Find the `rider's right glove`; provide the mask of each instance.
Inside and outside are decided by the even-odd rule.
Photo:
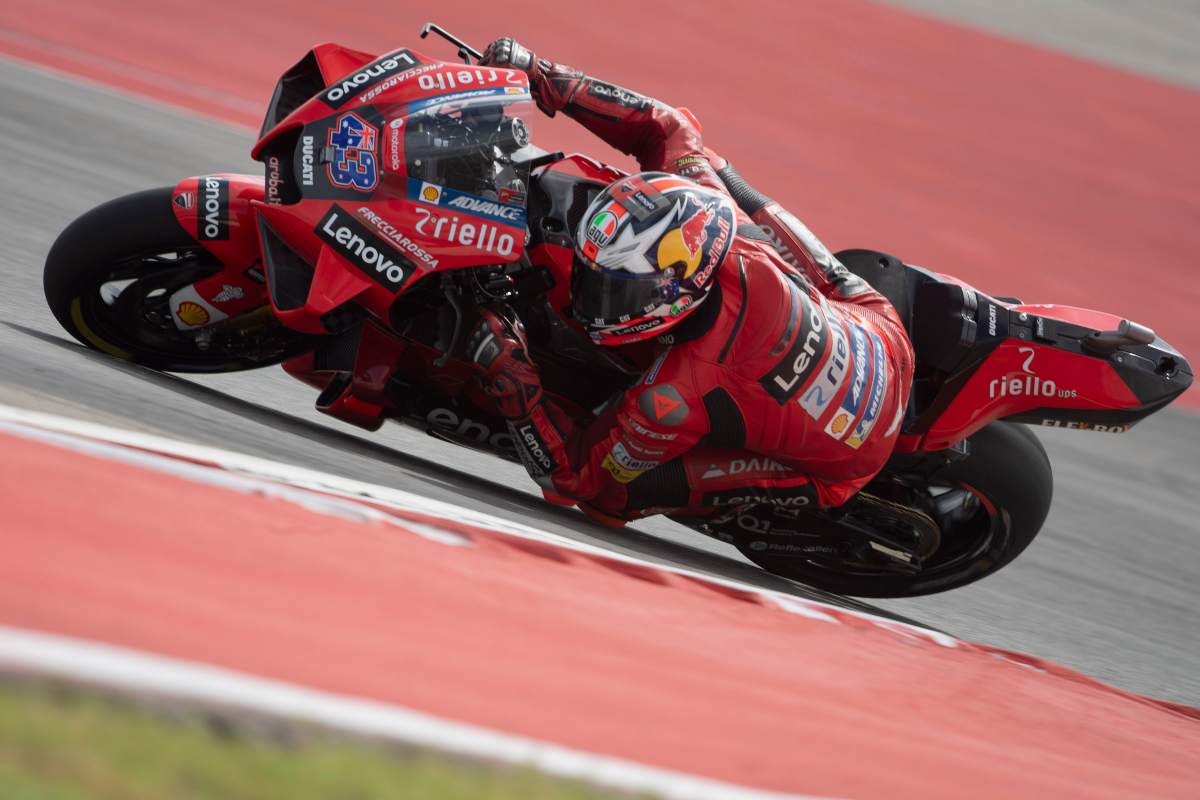
[[[565,69],[571,77],[582,77],[581,73],[560,65],[556,65],[544,59],[538,59],[535,54],[510,37],[503,37],[495,40],[486,47],[479,61],[479,65],[525,71],[529,77],[531,94],[540,109],[549,116],[553,117],[558,107],[552,97],[554,90],[547,78],[547,72],[557,69]]]
[[[481,370],[479,378],[485,393],[493,399],[501,415],[509,419],[527,418],[534,407],[542,398],[541,380],[536,366],[529,357],[524,329],[516,315],[507,308],[481,310],[479,325],[467,342],[467,355]]]
[[[501,37],[489,44],[484,51],[480,60],[480,65],[529,71],[534,64],[534,56],[529,50],[510,37]]]

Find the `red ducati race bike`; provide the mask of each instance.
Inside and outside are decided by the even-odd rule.
[[[462,346],[481,306],[508,303],[522,318],[547,391],[561,408],[585,423],[647,369],[635,354],[594,346],[570,315],[571,233],[594,195],[624,173],[587,157],[545,152],[530,144],[533,105],[524,73],[473,65],[478,53],[435,26],[425,26],[456,44],[463,63],[440,61],[408,48],[378,57],[331,44],[317,46],[280,77],[252,155],[265,166],[265,176],[207,174],[110,201],[75,220],[57,239],[45,265],[44,286],[49,305],[64,328],[89,347],[157,369],[180,372],[223,372],[277,365],[318,391],[318,410],[372,431],[391,418],[445,440],[517,460],[505,422],[481,402]],[[990,296],[956,279],[872,250],[848,250],[837,257],[894,303],[916,347],[915,383],[894,454],[881,474],[840,509],[779,508],[769,523],[732,505],[713,516],[680,521],[731,542],[762,568],[822,589],[860,596],[911,596],[941,591],[975,581],[1012,561],[1036,536],[1051,505],[1052,473],[1046,454],[1026,423],[1118,434],[1169,403],[1193,382],[1188,361],[1145,326],[1099,311]]]

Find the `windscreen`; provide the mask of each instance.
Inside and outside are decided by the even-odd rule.
[[[415,101],[398,107],[381,109],[387,122],[385,152],[393,174],[401,161],[409,182],[405,192],[413,199],[448,204],[470,210],[484,208],[513,223],[523,224],[529,172],[522,163],[537,154],[530,145],[530,124],[534,107],[523,87],[502,87],[476,90]]]

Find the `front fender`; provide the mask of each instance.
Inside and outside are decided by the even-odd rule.
[[[223,315],[232,316],[266,304],[268,297],[252,203],[264,199],[264,182],[263,177],[239,174],[222,173],[188,177],[177,183],[172,192],[172,209],[179,224],[200,245],[224,265],[223,270],[194,284],[193,288],[206,308],[219,310]]]

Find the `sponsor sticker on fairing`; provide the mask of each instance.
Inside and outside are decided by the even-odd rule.
[[[462,440],[479,445],[487,445],[504,452],[516,452],[511,433],[507,430],[494,432],[488,425],[448,408],[436,407],[429,410],[425,419],[427,424],[433,429],[450,434]]]
[[[403,139],[401,130],[404,123],[404,118],[395,118],[388,123],[387,130],[387,151],[388,165],[393,173],[400,173],[403,168]]]
[[[409,196],[414,199],[434,205],[441,205],[443,189],[439,186],[414,179],[409,179]],[[415,193],[413,187],[416,186]]]
[[[1103,424],[1047,418],[1041,420],[1040,424],[1044,426],[1075,430],[1080,430],[1113,433],[1127,433],[1131,428],[1132,424]]]
[[[321,99],[329,106],[336,109],[341,107],[353,97],[393,75],[419,65],[421,62],[408,50],[402,49],[385,55],[347,76],[336,81],[321,94]]]
[[[393,224],[373,211],[369,206],[362,206],[357,209],[358,215],[367,221],[402,250],[410,255],[421,268],[428,270],[435,269],[438,265],[438,260],[418,244],[412,240]]]
[[[237,286],[231,284],[223,283],[222,288],[217,294],[212,297],[212,301],[216,303],[221,303],[230,302],[243,299],[245,294],[243,289]]]
[[[319,222],[315,232],[337,254],[356,267],[373,280],[391,291],[398,291],[415,269],[412,263],[394,247],[374,233],[353,215],[335,203]]]
[[[867,381],[871,363],[870,349],[866,332],[858,324],[849,324],[848,328],[851,338],[851,356],[852,360],[851,381],[840,405],[824,429],[825,433],[836,439],[840,440],[847,434],[862,408],[864,399],[868,392]]]
[[[1076,389],[1061,387],[1053,380],[1038,373],[1032,365],[1037,351],[1032,347],[1022,347],[1017,349],[1023,359],[1020,372],[1010,372],[1004,376],[992,379],[988,384],[988,395],[990,399],[1022,396],[1035,398],[1074,398],[1078,395]]]
[[[305,186],[309,187],[314,186],[315,166],[315,137],[311,135],[303,135],[301,138],[301,183]]]
[[[518,252],[518,238],[496,224],[484,222],[473,216],[460,217],[456,214],[446,213],[435,213],[423,207],[415,207],[415,211],[418,218],[413,227],[414,232],[424,238],[473,248],[498,255],[503,258],[509,258]]]
[[[410,178],[408,182],[408,198],[427,204],[508,226],[521,228],[525,227],[527,216],[525,206],[501,202],[440,186],[416,179]]]
[[[444,206],[486,218],[516,224],[524,219],[524,208],[466,194],[454,193],[456,195],[445,200]]]
[[[472,90],[453,93],[417,100],[408,104],[408,114],[414,114],[436,106],[449,105],[462,106],[489,103],[501,99],[505,102],[521,101],[530,99],[530,93],[522,87],[514,86],[507,86]]]
[[[267,203],[275,205],[279,204],[283,201],[281,192],[285,180],[282,174],[282,163],[277,156],[272,155],[267,159],[265,177],[265,192]]]
[[[422,90],[443,92],[482,88],[502,81],[508,85],[505,89],[523,91],[527,84],[527,77],[523,72],[518,70],[456,65],[433,65],[434,68],[419,70],[418,85]],[[514,92],[505,91],[510,94]]]
[[[229,183],[228,179],[212,176],[199,176],[198,181],[198,239],[202,241],[228,240],[229,236]]]
[[[326,142],[328,146],[327,173],[331,183],[335,186],[363,192],[373,191],[379,183],[379,172],[376,157],[379,144],[378,129],[354,112],[348,112],[338,117],[333,128],[328,131]]]
[[[225,320],[229,316],[214,306],[197,292],[193,284],[188,284],[171,295],[169,305],[175,325],[178,329],[183,330],[201,327]]]
[[[407,69],[384,80],[369,90],[360,94],[357,99],[360,104],[367,104],[373,102],[377,97],[414,78],[430,71],[440,68],[441,64],[429,64],[418,67]]]
[[[871,384],[867,392],[868,398],[865,413],[845,443],[852,448],[857,449],[866,441],[877,421],[887,389],[887,372],[883,342],[873,330],[870,335],[873,352],[873,367]]]

